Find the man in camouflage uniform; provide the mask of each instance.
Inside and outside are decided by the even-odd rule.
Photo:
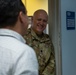
[[[31,28],[28,29],[27,34],[23,37],[26,39],[26,43],[34,49],[37,55],[38,60],[39,64],[39,75],[55,75],[55,57],[54,50],[52,42],[50,38],[47,34],[43,33],[44,29],[45,30],[47,24],[48,18],[48,16],[45,10],[41,9],[40,9],[36,11],[35,11],[34,15],[33,15]]]

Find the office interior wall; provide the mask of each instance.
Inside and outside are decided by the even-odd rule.
[[[75,16],[75,30],[67,30],[66,26],[67,28],[66,19],[66,11],[70,11],[75,12],[75,15],[76,13],[76,0],[61,0],[61,4],[60,2],[61,6],[61,37],[62,51],[62,75],[76,75],[76,15]]]
[[[32,16],[35,10],[39,9],[43,9],[46,10],[47,14],[48,12],[48,0],[22,0],[27,9],[28,14],[27,12],[28,17],[29,16]]]

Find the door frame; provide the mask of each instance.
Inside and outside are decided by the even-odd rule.
[[[62,59],[61,50],[61,32],[60,34],[61,30],[61,26],[59,25],[61,25],[60,12],[60,0],[48,0],[48,15],[49,13],[48,19],[49,17],[49,23],[48,21],[49,25],[48,27],[49,29],[48,28],[50,37],[52,37],[52,39],[54,46],[55,51],[56,65],[56,75],[62,75],[62,61],[61,57]]]

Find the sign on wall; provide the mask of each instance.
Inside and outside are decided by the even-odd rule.
[[[66,11],[66,24],[67,30],[75,30],[75,12],[71,11]]]

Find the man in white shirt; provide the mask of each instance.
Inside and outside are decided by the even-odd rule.
[[[27,12],[25,7],[24,6],[21,0],[0,0],[0,75],[38,75],[38,64],[36,56],[34,50],[32,48],[25,44],[26,43],[23,37],[21,36],[24,36],[28,26]]]

